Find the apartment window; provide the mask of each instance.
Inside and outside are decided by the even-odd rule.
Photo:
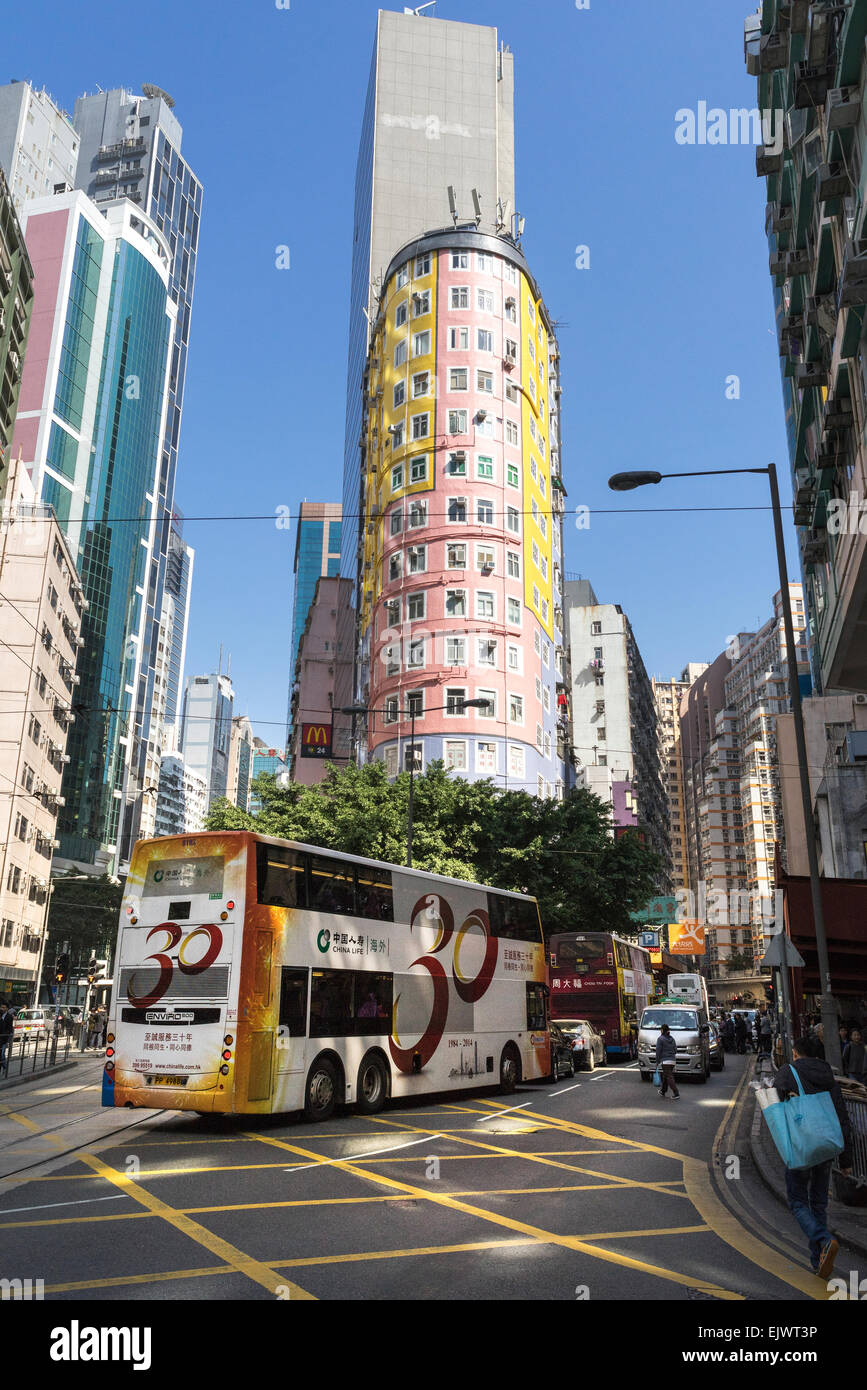
[[[445,612],[448,617],[465,617],[467,612],[467,591],[463,589],[445,589]]]
[[[519,488],[519,473],[517,465],[508,462],[506,469],[506,481],[509,486],[515,488]]]
[[[479,329],[477,332],[477,349],[481,352],[493,353],[494,349],[494,341],[493,332],[486,330]]]
[[[521,622],[521,604],[519,599],[510,596],[507,600],[507,616],[509,624],[515,626],[520,626]]]
[[[470,253],[467,251],[453,251],[451,254],[451,270],[469,269],[470,261]]]
[[[492,413],[488,412],[480,412],[476,417],[475,423],[477,436],[481,436],[493,438],[494,434],[494,417]]]
[[[537,542],[533,539],[532,546],[532,559],[534,566],[538,568],[539,564],[539,550]]]
[[[540,677],[536,675],[535,682],[536,700],[541,703],[542,697],[542,683]]]
[[[538,526],[543,538],[547,538],[547,519],[543,512],[537,519]]]
[[[534,583],[533,588],[533,605],[536,609],[538,611],[540,604],[540,592],[537,586]]]
[[[449,383],[451,391],[464,391],[468,390],[468,369],[464,367],[458,368],[451,368]]]
[[[7,890],[12,893],[16,894],[20,892],[22,876],[20,868],[14,865],[10,865],[7,878]]]
[[[398,746],[393,744],[386,747],[384,755],[384,761],[386,772],[388,777],[396,777],[398,774]]]
[[[546,641],[542,641],[542,661],[545,666],[549,666],[551,649],[550,644]]]
[[[536,316],[535,306],[531,298],[528,297],[527,304],[527,312],[530,322],[535,324]]]
[[[450,454],[447,460],[445,470],[446,476],[455,477],[466,477],[467,470],[466,455],[463,451]]]
[[[392,446],[395,450],[402,447],[404,442],[404,431],[405,427],[403,421],[388,428]]]
[[[453,350],[469,350],[469,345],[470,331],[468,327],[456,327],[449,330],[449,347]]]
[[[401,552],[396,550],[389,558],[389,582],[393,582],[397,580],[401,577]]]
[[[536,441],[537,437],[537,430],[534,418],[531,415],[529,423],[529,429],[532,441]],[[531,471],[534,478],[537,478],[538,471],[534,460],[532,463]]]
[[[446,548],[446,567],[449,569],[462,569],[466,568],[466,544],[449,544]]]
[[[493,257],[489,253],[477,252],[476,261],[477,270],[484,273],[493,273]]]
[[[477,478],[484,480],[493,480],[494,476],[494,463],[492,457],[479,455],[476,461],[476,472]]]
[[[408,645],[407,666],[411,668],[422,668],[425,664],[425,639],[422,637],[412,637]]]
[[[484,370],[477,370],[477,391],[480,393],[492,394],[494,387],[494,378],[492,372]]]
[[[393,405],[395,410],[404,404],[406,396],[406,385],[403,380],[395,385],[393,392]]]
[[[507,444],[518,445],[518,425],[513,421],[507,419],[505,422],[505,436]]]
[[[489,313],[494,313],[494,296],[492,291],[479,288],[477,291],[477,307],[479,311]]]
[[[476,711],[479,718],[496,718],[496,691],[488,689],[478,689],[476,692],[476,698],[484,700],[485,704]]]
[[[545,780],[540,773],[537,777],[537,798],[542,800],[545,796],[546,789]]]
[[[519,393],[517,384],[507,379],[505,383],[505,397],[508,402],[517,404],[519,399]]]
[[[408,693],[406,699],[407,709],[407,713],[410,718],[415,717],[416,720],[424,717],[424,691],[414,691]]]
[[[518,509],[513,507],[508,507],[506,513],[507,529],[514,534],[518,534],[520,530],[520,515]]]
[[[469,287],[463,286],[452,286],[450,292],[450,306],[452,310],[469,309],[470,305],[469,295],[470,295]]]
[[[399,491],[403,485],[403,465],[397,465],[392,468],[391,477],[391,486],[392,492]]]
[[[465,523],[467,520],[467,498],[448,497],[447,502],[447,518],[450,523]]]
[[[407,322],[408,314],[408,302],[405,300],[397,305],[395,313],[395,327],[400,328]]]
[[[595,621],[591,623],[591,635],[602,635],[602,625],[601,621]],[[597,649],[597,653],[601,654],[601,649]]]
[[[527,382],[529,394],[533,402],[536,403],[537,393],[534,377],[529,377]],[[533,425],[531,432],[534,440],[536,436],[535,425],[531,415],[531,422]]]
[[[448,636],[445,641],[445,665],[462,667],[466,665],[466,639],[462,637]]]
[[[543,579],[547,580],[548,576],[548,561],[546,556],[542,555],[540,558],[540,571]]]
[[[27,819],[20,813],[16,814],[15,829],[15,834],[19,840],[26,841],[27,837],[28,823]]]
[[[394,364],[396,368],[406,364],[408,352],[406,339],[404,339],[396,345],[394,353]]]
[[[518,672],[521,670],[520,649],[517,645],[512,644],[508,644],[507,649],[507,667],[509,671]]]
[[[549,713],[551,707],[550,690],[546,685],[543,689],[543,707],[546,713]]]
[[[417,317],[425,315],[430,312],[431,302],[431,290],[427,290],[413,294],[413,317]]]
[[[427,438],[429,434],[429,413],[422,413],[412,417],[412,436],[413,440],[417,440]]]
[[[493,524],[494,516],[493,502],[488,499],[477,499],[477,519],[479,523],[489,525]]]
[[[431,270],[431,258],[430,253],[426,253],[416,258],[415,265],[415,277],[420,278],[430,274]]]
[[[399,701],[397,696],[387,696],[384,702],[384,721],[386,725],[398,722],[399,712]]]
[[[495,566],[495,551],[489,547],[477,547],[476,552],[476,565],[480,570],[490,572],[494,570]]]
[[[413,335],[413,357],[424,356],[430,354],[431,335],[429,329]]]
[[[509,772],[512,777],[523,779],[525,774],[525,756],[524,749],[519,746],[509,745]]]
[[[491,743],[477,743],[476,766],[478,772],[490,774],[496,774],[497,768],[496,745]]]
[[[505,358],[513,363],[517,362],[517,341],[507,338],[505,341]]]
[[[429,395],[430,381],[430,373],[426,371],[419,373],[413,375],[413,398],[415,399]]]
[[[406,286],[409,280],[409,263],[407,263],[397,271],[396,282],[396,287],[398,290]]]
[[[536,724],[536,745],[539,751],[541,752],[543,748],[543,730],[541,724]]]
[[[446,687],[446,707],[444,712],[447,717],[453,717],[462,716],[465,712],[465,702],[467,698],[467,691],[465,687]]]
[[[497,661],[497,645],[496,641],[485,639],[478,639],[478,665],[496,667]]]
[[[402,509],[396,508],[390,513],[390,532],[391,536],[397,535],[401,532],[402,526]]]
[[[518,274],[516,266],[509,262],[504,262],[503,269],[503,275],[505,280],[512,285],[517,285],[518,281]]]
[[[386,601],[385,608],[386,627],[397,627],[400,622],[400,599],[394,599]]]
[[[468,419],[468,411],[465,409],[448,410],[448,433],[454,435],[467,433]]]
[[[28,726],[28,730],[29,736],[34,742],[38,744],[40,740],[42,731],[40,722],[31,714]]]
[[[407,552],[408,560],[408,573],[422,573],[426,571],[426,546],[422,545],[410,547]]]
[[[523,724],[524,720],[524,702],[522,696],[515,694],[509,694],[509,721],[516,723]]]
[[[548,600],[543,598],[541,602],[541,614],[542,620],[547,626],[549,619],[549,604]]]
[[[477,591],[475,596],[476,600],[476,617],[482,619],[493,620],[495,613],[495,601],[493,592],[481,591]]]
[[[409,477],[410,483],[418,483],[427,481],[428,471],[428,459],[426,455],[421,455],[410,460],[409,469]],[[416,419],[421,418],[426,420],[426,417],[416,417]]]
[[[446,767],[455,770],[467,770],[467,745],[465,741],[453,740],[444,740],[444,759]]]
[[[409,621],[416,621],[424,619],[425,615],[426,599],[424,592],[410,594],[407,598],[407,617]]]
[[[427,525],[427,501],[416,500],[411,502],[409,509],[408,520],[408,525],[409,529],[417,529]]]

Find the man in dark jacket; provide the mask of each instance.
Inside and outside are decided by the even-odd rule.
[[[14,1016],[4,1001],[0,1006],[0,1071],[8,1073],[8,1061],[6,1054],[12,1042],[14,1033]]]
[[[734,1024],[737,1054],[745,1054],[747,1034],[746,1024],[743,1015],[739,1013],[736,1016]]]
[[[674,1099],[680,1098],[675,1077],[677,1048],[675,1040],[671,1036],[668,1024],[663,1024],[656,1045],[656,1063],[661,1075],[661,1086],[658,1094],[665,1099],[669,1085]]]
[[[830,1278],[839,1244],[827,1227],[827,1211],[832,1159],[807,1168],[786,1170],[786,1186],[789,1208],[809,1240],[811,1268],[824,1279]],[[847,1172],[851,1164],[851,1130],[847,1111],[840,1088],[829,1065],[812,1054],[813,1043],[809,1037],[801,1037],[793,1045],[794,1061],[786,1064],[775,1074],[773,1084],[783,1100],[799,1091],[793,1069],[806,1095],[830,1092],[839,1119],[845,1146],[838,1159],[842,1171]]]

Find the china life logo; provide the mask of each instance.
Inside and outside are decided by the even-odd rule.
[[[327,953],[329,949],[331,938],[330,930],[324,929],[319,932],[317,939],[317,947],[322,954]]]

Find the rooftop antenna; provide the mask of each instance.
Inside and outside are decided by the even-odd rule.
[[[222,672],[222,657],[223,647],[221,642],[219,649],[218,672],[218,679]]]
[[[482,219],[482,210],[478,190],[473,188],[471,193],[475,214],[475,220],[477,228],[480,224]]]
[[[505,230],[507,223],[507,205],[502,199],[498,199],[497,206],[497,232],[499,233]]]
[[[421,16],[424,10],[435,7],[437,0],[428,0],[428,2],[416,8],[408,7],[404,6],[404,13],[408,15],[413,15],[417,17]]]
[[[456,227],[458,222],[458,216],[454,186],[448,186],[448,196],[450,209],[454,224]]]
[[[525,218],[518,213],[514,213],[511,220],[512,228],[512,238],[516,245],[519,243],[523,235],[525,224]]]

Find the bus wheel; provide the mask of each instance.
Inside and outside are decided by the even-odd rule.
[[[510,1094],[514,1092],[520,1079],[520,1057],[513,1044],[508,1044],[503,1051],[500,1062],[500,1089],[503,1094]]]
[[[312,1121],[321,1121],[329,1119],[334,1111],[336,1100],[337,1078],[334,1066],[324,1057],[315,1061],[311,1067],[306,1080],[304,1109],[306,1118]]]
[[[384,1065],[380,1057],[373,1053],[369,1053],[364,1058],[359,1068],[356,1090],[356,1109],[363,1114],[374,1114],[382,1110],[387,1096],[387,1077]]]

